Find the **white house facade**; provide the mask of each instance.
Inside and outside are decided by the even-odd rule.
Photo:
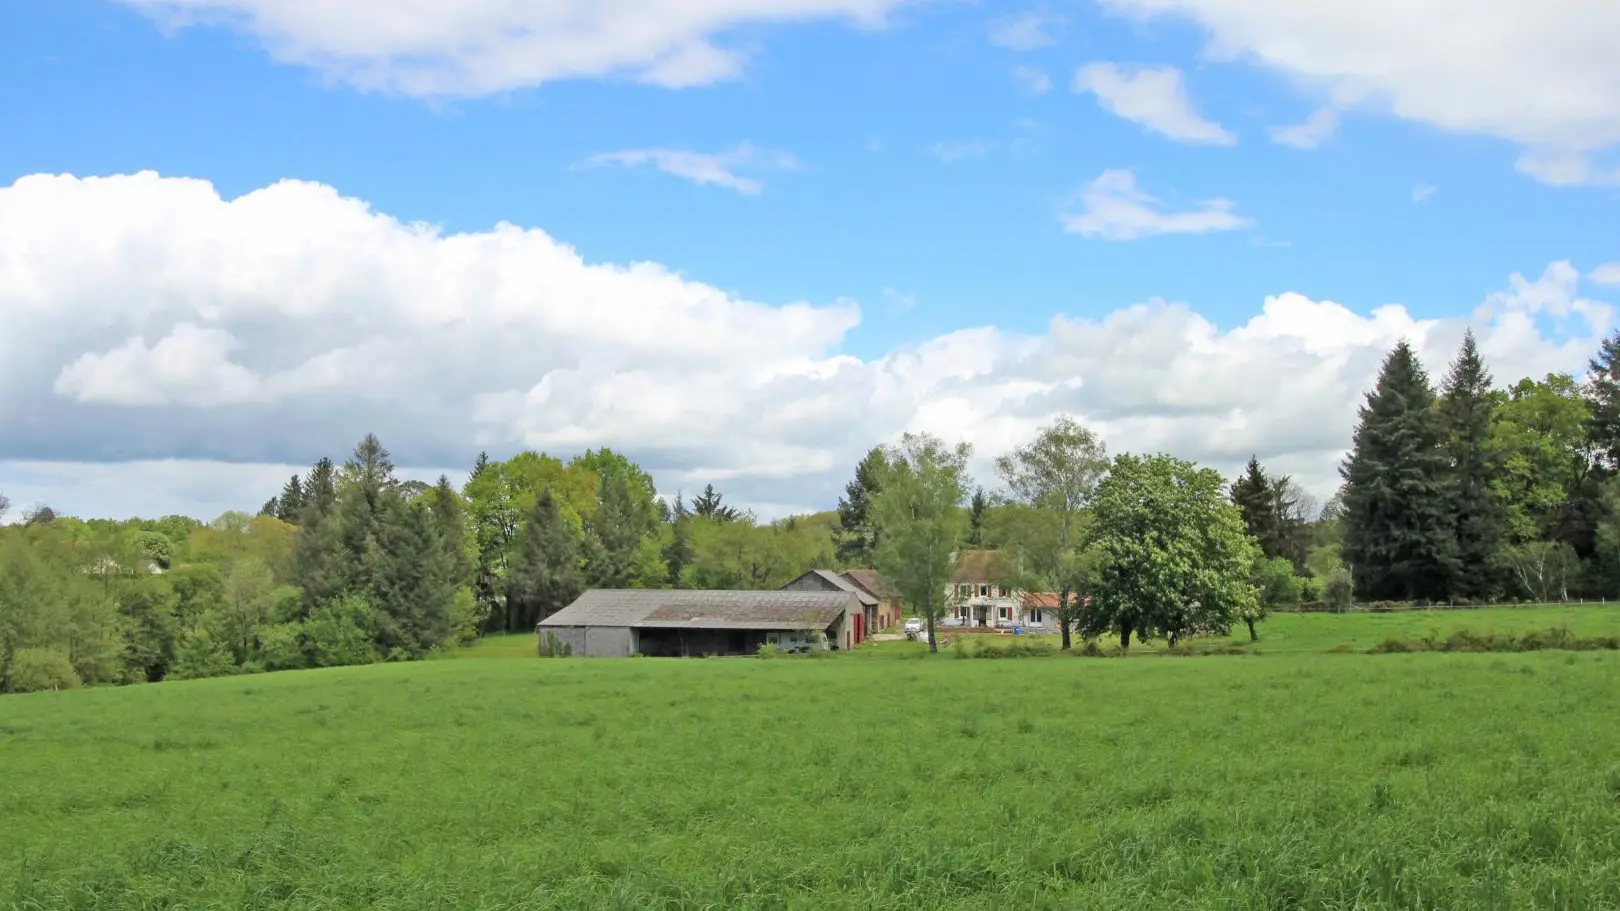
[[[1059,629],[1056,595],[1029,592],[1000,582],[1009,576],[1003,556],[994,551],[978,550],[959,553],[951,582],[946,587],[947,609],[944,624],[952,627],[1017,628],[1045,631]]]

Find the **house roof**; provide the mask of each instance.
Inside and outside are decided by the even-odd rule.
[[[859,601],[853,592],[654,590],[591,589],[557,613],[540,622],[541,627],[597,626],[607,627],[775,630],[826,629],[848,610],[859,610]]]
[[[1058,594],[1047,592],[1028,592],[1023,595],[1023,602],[1025,606],[1030,608],[1055,609],[1059,608],[1058,599]]]
[[[877,606],[878,598],[870,592],[864,590],[849,580],[830,570],[820,569],[813,569],[798,577],[816,576],[839,591],[844,591],[856,595],[863,606]]]
[[[1011,574],[1012,565],[1007,555],[999,551],[991,550],[973,550],[960,552],[957,556],[955,569],[952,576],[952,582],[961,583],[984,583],[1001,581]]]
[[[857,568],[845,571],[842,576],[866,592],[880,599],[896,598],[903,597],[897,588],[874,569],[866,568]]]

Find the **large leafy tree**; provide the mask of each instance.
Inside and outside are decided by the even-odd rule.
[[[871,514],[871,500],[880,490],[882,474],[886,468],[886,456],[882,447],[874,447],[863,458],[857,467],[854,479],[846,485],[844,497],[840,498],[837,508],[839,524],[835,534],[838,563],[848,567],[863,567],[872,565],[876,548],[876,533]]]
[[[1569,374],[1549,374],[1542,380],[1522,379],[1504,394],[1499,393],[1491,433],[1491,446],[1497,457],[1490,488],[1504,511],[1504,537],[1506,545],[1515,546],[1537,541],[1563,541],[1584,555],[1592,552],[1601,509],[1602,474],[1588,435],[1593,405]]]
[[[1259,616],[1259,594],[1250,577],[1261,554],[1247,533],[1239,510],[1226,499],[1220,473],[1167,455],[1139,456],[1125,454],[1115,458],[1107,475],[1096,488],[1085,544],[1095,552],[1096,587],[1083,624],[1088,637],[1112,631],[1119,635],[1122,648],[1128,649],[1133,633],[1140,641],[1163,635],[1173,643],[1191,633],[1227,633],[1235,620]]]
[[[878,536],[876,567],[900,591],[904,600],[925,620],[930,651],[937,652],[936,624],[944,606],[947,586],[954,567],[953,557],[964,539],[966,521],[961,507],[967,496],[967,462],[972,450],[966,442],[952,447],[932,435],[906,433],[900,442],[886,450],[880,490],[872,501],[872,517]]]
[[[996,469],[1014,503],[1028,511],[1023,522],[1013,523],[1012,547],[1019,552],[1021,566],[1042,591],[1057,592],[1063,649],[1071,647],[1071,630],[1079,616],[1079,603],[1084,594],[1087,561],[1082,558],[1081,516],[1108,467],[1105,445],[1095,433],[1066,415],[1039,431],[1034,441],[996,459]]]
[[[1458,566],[1452,463],[1449,439],[1427,375],[1410,345],[1403,340],[1386,356],[1376,386],[1362,406],[1349,457],[1340,468],[1344,479],[1343,556],[1351,571],[1357,593],[1368,599],[1443,599],[1449,594]]]
[[[1454,594],[1472,598],[1487,597],[1499,591],[1505,515],[1492,483],[1499,474],[1499,452],[1493,444],[1492,435],[1497,398],[1492,391],[1492,378],[1479,352],[1472,331],[1467,331],[1458,354],[1442,384],[1439,406],[1445,427],[1453,468],[1452,487],[1457,547],[1456,573],[1451,589]]]

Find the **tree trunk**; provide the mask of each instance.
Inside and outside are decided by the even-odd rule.
[[[1251,636],[1251,641],[1258,641],[1258,636],[1256,631],[1255,622],[1253,619],[1246,619],[1245,621]]]
[[[1061,650],[1071,650],[1071,616],[1068,603],[1069,592],[1064,588],[1060,593],[1060,598],[1058,607],[1061,630]]]
[[[927,636],[929,649],[930,653],[937,654],[938,648],[935,627],[935,622],[931,606],[931,599],[925,600],[924,609],[925,618],[927,629]]]
[[[1121,627],[1121,649],[1128,652],[1132,630],[1132,626],[1128,623],[1123,623]]]

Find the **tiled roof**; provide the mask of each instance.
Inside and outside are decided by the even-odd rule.
[[[1055,609],[1059,608],[1058,599],[1058,594],[1047,592],[1029,592],[1023,594],[1023,604],[1030,608]]]
[[[986,583],[1003,581],[1010,575],[1013,568],[1010,559],[1003,552],[992,550],[972,550],[959,553],[952,579],[955,583]]]
[[[813,569],[804,575],[814,575],[841,591],[845,591],[856,595],[863,606],[877,606],[878,598],[874,595],[862,589],[849,580],[830,570],[820,569]]]
[[[595,589],[587,591],[564,609],[542,621],[540,626],[584,626],[654,628],[766,629],[823,629],[835,622],[846,610],[859,610],[859,600],[850,592],[639,590]]]
[[[858,568],[845,571],[842,576],[852,582],[863,590],[879,598],[885,599],[902,597],[901,593],[884,577],[874,569],[866,568]]]

